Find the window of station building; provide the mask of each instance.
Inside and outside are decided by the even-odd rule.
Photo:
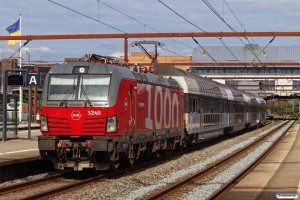
[[[294,73],[294,69],[292,68],[287,68],[287,74],[293,74]]]
[[[291,74],[300,73],[300,68],[290,67],[280,67],[272,66],[264,67],[258,66],[260,67],[194,67],[192,68],[192,72],[198,74],[246,74]]]
[[[248,73],[248,69],[245,67],[241,67],[243,68],[238,68],[237,71],[239,73],[245,74]]]
[[[207,74],[211,73],[210,69],[208,68],[206,68],[206,72]]]
[[[267,74],[267,70],[266,67],[262,67],[259,69],[261,74]]]
[[[226,74],[230,74],[231,72],[231,68],[229,67],[225,68],[227,69],[226,72]]]
[[[282,73],[286,74],[287,72],[287,68],[279,68],[280,72],[278,73]]]
[[[197,72],[194,72],[200,75],[202,74],[202,68],[200,67],[195,67],[193,71],[193,74],[195,69],[196,71]]]
[[[277,73],[276,72],[275,68],[270,68],[269,71],[270,75],[271,74]]]
[[[293,80],[293,90],[300,90],[300,80]]]
[[[191,72],[197,74],[199,73],[199,68],[195,67],[191,67]]]
[[[203,68],[198,68],[198,74],[203,74],[204,72]]]
[[[217,73],[215,68],[213,67],[210,68],[210,73],[215,74]]]
[[[225,80],[225,85],[231,85],[231,80]]]
[[[275,80],[258,80],[257,79],[258,83],[262,84],[258,87],[260,87],[264,90],[275,90]]]

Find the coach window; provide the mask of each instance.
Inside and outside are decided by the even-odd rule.
[[[192,112],[198,112],[198,98],[196,97],[192,97]]]

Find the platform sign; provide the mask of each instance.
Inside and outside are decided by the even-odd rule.
[[[24,86],[24,79],[23,74],[9,74],[11,75],[7,75],[7,85],[12,86]]]
[[[40,74],[38,73],[26,73],[26,86],[40,86]]]

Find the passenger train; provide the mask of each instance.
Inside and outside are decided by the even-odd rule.
[[[38,140],[40,154],[42,158],[49,159],[54,163],[55,168],[63,170],[69,168],[76,171],[80,171],[86,168],[92,168],[96,170],[105,170],[118,167],[122,159],[131,164],[145,155],[154,155],[162,151],[169,151],[189,145],[193,143],[198,143],[237,131],[264,123],[266,119],[265,101],[258,97],[176,68],[158,65],[153,68],[156,73],[146,73],[134,68],[123,67],[114,64],[93,62],[77,62],[57,65],[51,68],[45,79],[41,107],[41,135]]]

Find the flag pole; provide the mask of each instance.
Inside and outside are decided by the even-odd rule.
[[[20,104],[19,107],[20,105],[19,110],[19,122],[22,122],[22,109],[23,95],[22,86],[20,86],[19,89],[19,100]],[[22,46],[22,40],[20,40],[19,43],[20,48],[19,49],[19,68],[22,69],[22,54],[21,50]],[[20,35],[22,35],[21,28],[22,27],[21,14],[20,15],[19,19],[20,21]]]

